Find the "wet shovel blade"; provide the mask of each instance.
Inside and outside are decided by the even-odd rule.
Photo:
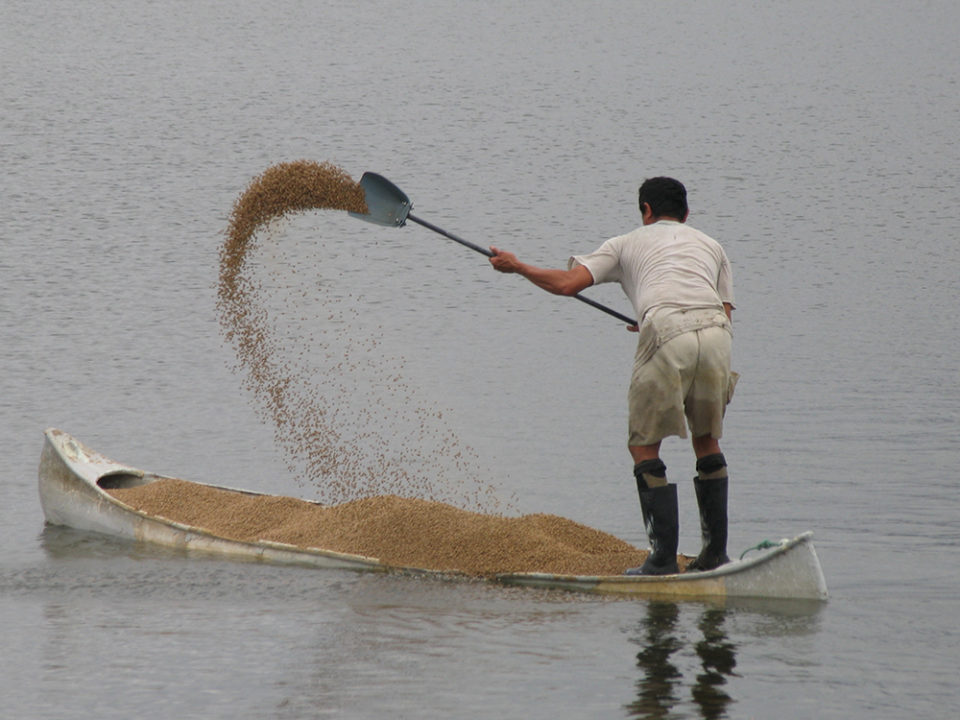
[[[365,171],[359,183],[365,192],[365,201],[368,209],[368,213],[361,213],[349,212],[349,215],[365,221],[384,226],[399,227],[404,225],[411,207],[410,199],[399,188],[386,178],[378,174]]]

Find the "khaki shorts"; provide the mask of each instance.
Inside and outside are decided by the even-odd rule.
[[[738,376],[730,371],[732,336],[724,327],[710,327],[684,333],[663,344],[650,360],[634,367],[628,395],[629,411],[629,446],[651,445],[671,435],[687,438],[687,422],[693,437],[710,436],[721,439],[724,414]]]

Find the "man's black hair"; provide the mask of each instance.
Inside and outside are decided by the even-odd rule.
[[[688,209],[686,189],[682,183],[672,178],[662,177],[647,178],[639,188],[638,197],[639,205],[642,213],[644,203],[649,204],[654,217],[672,217],[682,221],[686,219]]]

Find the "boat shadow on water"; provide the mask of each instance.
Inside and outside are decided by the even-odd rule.
[[[762,624],[770,623],[769,633],[779,635],[808,635],[817,631],[822,603],[808,600],[728,599],[726,601],[703,603],[696,621],[697,633],[691,638],[689,613],[692,607],[667,601],[651,600],[647,602],[647,614],[628,635],[630,642],[641,647],[636,656],[636,666],[642,672],[636,683],[636,699],[624,706],[628,717],[653,719],[677,717],[677,708],[693,706],[700,718],[709,719],[729,717],[730,707],[736,702],[728,685],[729,679],[737,677],[737,645],[730,637],[726,625],[733,614],[746,613],[759,617]],[[685,698],[684,687],[688,681],[681,667],[690,645],[696,654],[699,666]]]

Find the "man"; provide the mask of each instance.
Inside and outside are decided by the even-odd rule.
[[[542,268],[521,262],[514,254],[491,247],[491,265],[500,272],[520,274],[541,288],[559,295],[573,295],[596,283],[619,282],[634,307],[639,325],[627,328],[638,333],[638,344],[628,396],[629,414],[629,450],[632,457],[644,523],[652,550],[643,566],[626,570],[627,574],[659,575],[679,572],[676,560],[679,533],[677,487],[667,482],[666,467],[659,454],[662,439],[672,435],[686,437],[689,424],[697,471],[694,482],[701,520],[702,550],[686,570],[709,570],[726,563],[728,472],[719,444],[725,410],[737,376],[730,371],[732,334],[731,313],[734,307],[731,267],[725,252],[715,240],[685,224],[689,213],[685,187],[675,179],[657,176],[642,183],[638,195],[642,226],[631,232],[608,240],[593,253],[571,257],[566,270]]]

